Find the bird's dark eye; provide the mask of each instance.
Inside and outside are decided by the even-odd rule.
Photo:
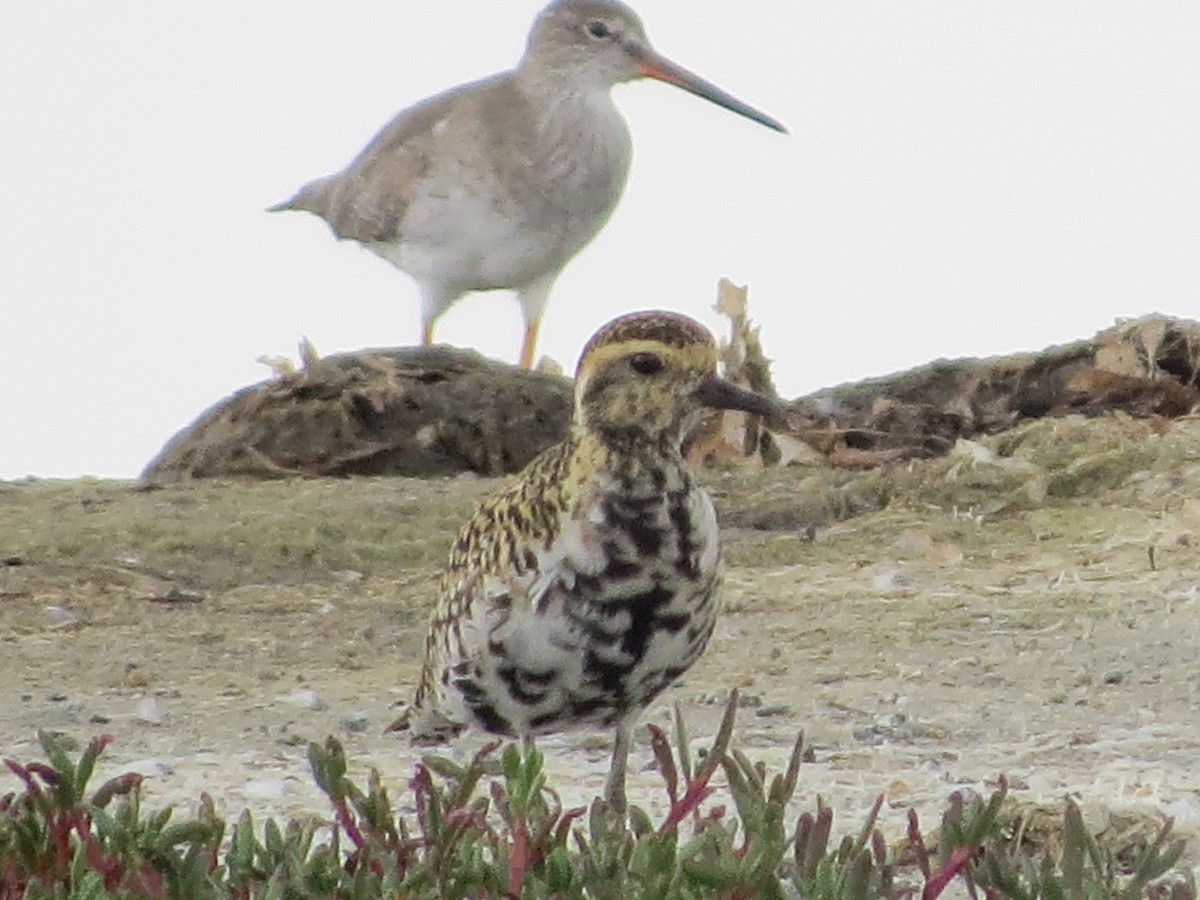
[[[612,31],[604,21],[594,20],[587,23],[586,30],[591,37],[598,39],[604,39],[612,36]]]
[[[661,357],[653,353],[645,352],[632,355],[629,362],[631,368],[636,372],[642,375],[649,376],[655,375],[662,371],[664,367],[664,363]]]

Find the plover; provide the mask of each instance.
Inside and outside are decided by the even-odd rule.
[[[487,732],[526,738],[579,726],[614,727],[615,739],[605,798],[615,809],[625,809],[625,772],[632,728],[643,709],[696,661],[706,647],[718,616],[721,552],[714,505],[686,467],[680,445],[709,409],[738,409],[773,417],[781,414],[777,403],[718,378],[716,342],[702,324],[669,312],[636,312],[609,322],[590,339],[581,355],[575,380],[573,420],[567,438],[538,457],[504,490],[482,503],[455,539],[428,632],[421,681],[403,722],[417,738],[441,739],[473,726]]]

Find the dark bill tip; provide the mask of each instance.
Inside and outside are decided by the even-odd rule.
[[[770,420],[781,420],[785,417],[783,407],[774,400],[738,387],[716,376],[711,376],[700,384],[696,391],[696,397],[706,406],[717,409],[738,410],[759,415]]]
[[[659,80],[683,89],[749,119],[781,133],[788,133],[786,127],[776,119],[745,103],[708,81],[650,49],[646,49],[639,54],[638,71],[641,76]]]

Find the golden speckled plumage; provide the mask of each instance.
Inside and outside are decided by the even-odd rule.
[[[556,535],[559,517],[570,507],[579,480],[571,478],[574,441],[569,437],[565,441],[546,450],[528,465],[516,480],[481,504],[457,535],[439,588],[438,603],[432,617],[426,643],[426,664],[423,669],[416,699],[417,707],[435,690],[435,673],[429,663],[434,656],[437,641],[447,639],[457,623],[470,613],[475,596],[474,587],[480,576],[510,572],[523,573],[537,564],[527,556],[535,547],[548,548]]]
[[[581,725],[615,725],[617,737],[606,796],[615,807],[624,805],[624,775],[630,728],[645,705],[688,668],[703,651],[716,620],[720,564],[719,541],[711,501],[686,470],[679,446],[707,408],[735,408],[771,414],[772,403],[716,378],[716,348],[710,333],[694,321],[671,313],[649,312],[623,316],[601,329],[585,346],[576,376],[575,411],[569,437],[537,458],[505,489],[481,504],[455,540],[430,624],[425,662],[408,721],[416,737],[440,737],[472,724],[489,732],[526,736]]]

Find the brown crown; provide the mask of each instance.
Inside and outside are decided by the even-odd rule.
[[[715,342],[709,330],[696,321],[684,315],[665,311],[639,311],[616,318],[605,325],[591,337],[581,353],[580,363],[601,346],[630,341],[655,341],[671,347],[682,348],[699,344],[711,345]]]

